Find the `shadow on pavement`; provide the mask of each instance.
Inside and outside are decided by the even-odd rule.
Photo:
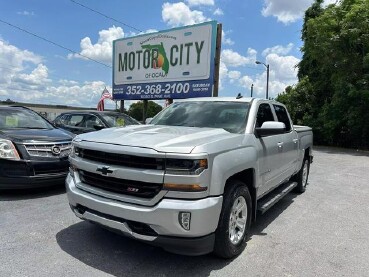
[[[60,185],[58,186],[49,187],[43,188],[26,189],[8,190],[0,190],[0,201],[14,201],[32,199],[42,198],[65,193],[65,187],[64,185]]]
[[[87,222],[80,222],[60,231],[56,236],[56,240],[62,250],[82,262],[92,267],[109,274],[117,276],[209,276],[211,272],[221,269],[231,262],[211,255],[200,256],[194,257],[178,255],[169,253],[159,248],[119,235]]]
[[[119,235],[87,222],[80,222],[62,230],[56,235],[57,242],[63,251],[84,263],[103,272],[117,276],[209,276],[211,272],[219,270],[231,263],[233,261],[220,259],[210,254],[209,255],[193,257],[187,256],[183,256],[169,253],[159,248]],[[267,235],[262,231],[287,208],[293,201],[297,194],[290,193],[282,200],[263,215],[259,216],[256,222],[252,225],[251,232],[251,240],[253,235]]]
[[[291,192],[288,194],[282,199],[278,202],[262,215],[258,214],[256,222],[254,222],[251,226],[251,240],[253,235],[261,236],[265,236],[268,234],[264,232],[263,232],[268,226],[271,223],[285,210],[293,203],[293,199],[299,195],[295,193]]]

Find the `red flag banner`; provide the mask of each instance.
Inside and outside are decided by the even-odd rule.
[[[101,95],[101,97],[97,105],[97,110],[100,111],[104,111],[104,100],[107,99],[112,99],[112,96],[106,88],[106,86]]]

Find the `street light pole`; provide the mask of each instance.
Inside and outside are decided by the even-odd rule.
[[[269,80],[269,63],[267,66],[267,79],[266,94],[266,99],[268,99],[268,94]]]
[[[261,64],[265,66],[267,70],[267,77],[266,92],[266,99],[268,99],[268,95],[269,79],[269,64],[266,64],[262,62],[258,61],[254,62],[257,64]]]

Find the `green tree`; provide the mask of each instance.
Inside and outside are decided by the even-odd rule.
[[[316,142],[326,144],[350,147],[369,148],[369,123],[368,119],[369,113],[369,0],[342,0],[335,5],[330,5],[324,8],[322,6],[322,0],[316,0],[306,12],[302,32],[302,39],[304,43],[302,50],[303,55],[299,67],[299,84],[295,87],[285,91],[279,100],[285,103],[292,112],[298,123],[309,124],[314,128]],[[303,101],[303,107],[296,106],[298,101]],[[307,91],[312,97],[306,97]]]
[[[128,110],[128,114],[132,117],[139,121],[143,122],[143,101],[138,101],[138,102],[131,104]],[[148,101],[147,116],[147,118],[153,117],[154,116],[163,109],[162,108],[162,107],[156,103],[152,101]]]

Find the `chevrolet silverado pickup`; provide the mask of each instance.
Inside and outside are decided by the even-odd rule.
[[[306,188],[312,155],[312,131],[309,127],[293,125],[285,106],[275,101],[252,98],[198,98],[175,102],[154,117],[149,124],[107,129],[77,136],[73,141],[70,162],[70,172],[66,180],[67,193],[71,209],[77,217],[119,232],[129,237],[153,244],[175,253],[189,255],[200,255],[212,252],[221,257],[230,258],[240,254],[245,247],[250,231],[250,223],[256,220],[256,216],[263,213],[291,190],[303,193]]]

